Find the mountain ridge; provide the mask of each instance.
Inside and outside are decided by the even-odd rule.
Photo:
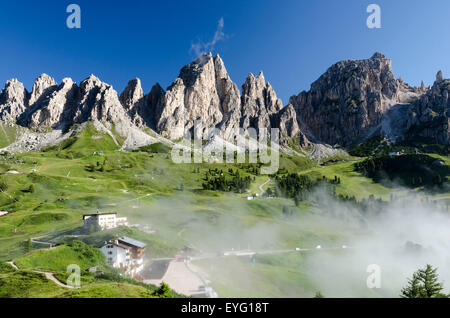
[[[157,82],[146,95],[138,78],[132,79],[120,94],[110,85],[91,75],[78,84],[69,78],[65,78],[59,84],[47,74],[43,74],[36,79],[31,92],[27,91],[23,84],[16,79],[8,80],[0,94],[0,122],[14,124],[39,131],[58,130],[65,132],[74,125],[92,121],[110,130],[114,128],[122,137],[129,137],[138,131],[149,129],[164,138],[171,140],[181,139],[187,131],[192,132],[195,122],[201,120],[203,127],[217,127],[223,140],[231,140],[237,128],[279,128],[282,146],[292,144],[305,148],[314,144],[329,144],[333,146],[348,146],[365,138],[376,131],[387,132],[387,128],[381,129],[395,106],[401,104],[409,116],[398,125],[404,125],[404,133],[419,130],[418,135],[440,144],[449,145],[449,84],[440,70],[432,87],[412,87],[393,75],[391,61],[378,51],[369,59],[340,61],[334,64],[312,84],[310,90],[292,96],[285,107],[262,72],[257,75],[250,73],[245,80],[240,92],[237,85],[232,81],[220,56],[207,53],[181,68],[178,76],[165,91]],[[419,129],[424,123],[433,126]]]

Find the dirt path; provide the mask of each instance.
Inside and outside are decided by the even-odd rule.
[[[52,281],[56,284],[62,287],[71,289],[76,288],[73,286],[66,285],[64,284],[54,277],[54,274],[50,272],[44,272],[40,271],[32,270],[32,272],[43,274],[44,274],[47,279]],[[10,261],[6,263],[10,264],[14,269],[19,270],[19,268],[15,265],[13,261]]]
[[[34,237],[30,239],[32,243],[42,244],[47,245],[49,245],[49,249],[52,249],[54,245],[54,244],[50,242],[49,242],[42,241],[38,240],[44,237],[46,237],[49,235],[44,235],[42,236]]]
[[[259,186],[260,194],[261,197],[265,191],[264,192],[263,186],[270,182],[271,180],[269,177],[264,183]]]
[[[66,285],[64,284],[54,277],[54,274],[49,272],[33,271],[34,272],[44,274],[47,279],[52,281],[56,284],[62,287],[71,289],[75,288],[74,286]]]
[[[13,268],[15,268],[17,270],[19,270],[19,268],[11,261],[6,263],[10,264]]]

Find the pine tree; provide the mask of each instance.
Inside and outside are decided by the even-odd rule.
[[[408,279],[408,286],[402,289],[401,293],[401,297],[404,298],[422,298],[422,287],[420,284],[419,278],[417,273],[416,271],[411,279]]]
[[[429,298],[446,297],[450,296],[442,293],[443,287],[442,283],[438,283],[438,278],[437,269],[432,267],[428,263],[425,269],[420,269],[414,273],[412,278],[408,280],[408,285],[402,289],[400,296],[404,298]]]
[[[429,298],[434,297],[439,294],[443,289],[442,283],[438,283],[438,278],[437,269],[432,267],[431,265],[427,264],[427,267],[423,270],[419,270],[418,277],[419,275],[419,279],[422,283],[425,294],[424,298]]]

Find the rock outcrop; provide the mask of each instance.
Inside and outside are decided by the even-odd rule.
[[[74,115],[73,122],[76,123],[82,123],[88,121],[97,121],[106,123],[117,124],[125,121],[129,121],[129,117],[126,113],[125,109],[120,102],[118,94],[111,85],[105,83],[93,75],[90,76],[90,77],[81,82],[79,88],[80,100]]]
[[[209,52],[181,69],[179,75],[165,91],[157,82],[146,96],[138,78],[129,81],[127,86],[120,95],[109,85],[92,75],[78,85],[69,78],[65,78],[59,85],[50,76],[43,74],[37,78],[30,94],[17,79],[8,80],[0,95],[0,121],[14,123],[37,130],[52,128],[61,130],[90,121],[102,129],[112,131],[112,127],[123,136],[142,136],[128,139],[127,147],[141,145],[143,130],[150,128],[163,137],[176,140],[193,131],[194,124],[200,122],[203,128],[218,128],[221,140],[232,141],[238,128],[280,128],[281,144],[288,146],[312,146],[319,154],[324,153],[323,147],[315,147],[312,142],[346,146],[363,139],[374,131],[389,132],[396,138],[424,138],[434,143],[449,144],[449,99],[450,81],[439,71],[433,87],[428,87],[422,82],[420,87],[411,87],[400,78],[396,79],[392,71],[391,61],[378,52],[369,59],[340,61],[332,66],[312,84],[310,89],[290,98],[290,102],[285,108],[270,83],[266,81],[262,72],[257,75],[249,74],[242,86],[241,94],[236,84],[232,81],[219,54],[213,57]],[[401,117],[401,128],[394,131],[391,126],[398,123]],[[152,134],[153,138],[162,138]]]
[[[297,120],[297,115],[293,106],[290,104],[280,110],[275,116],[272,116],[272,127],[279,128],[280,132],[280,137],[281,143],[287,146],[292,145],[297,145],[302,147],[306,147],[311,144],[301,128]]]
[[[39,101],[39,99],[43,99],[48,98],[51,93],[56,90],[57,86],[56,82],[53,78],[48,75],[44,73],[35,80],[30,97],[29,101],[29,105],[32,105]]]
[[[42,127],[63,128],[72,123],[72,117],[76,109],[78,94],[78,86],[69,78],[64,78],[61,84],[48,95],[47,96],[38,98],[36,103],[33,104],[30,108],[30,113],[26,120],[29,127],[36,128]]]
[[[405,135],[405,139],[410,140],[420,140],[424,142],[441,144],[446,145],[450,145],[450,100],[449,96],[450,88],[450,79],[444,79],[442,72],[440,71],[436,74],[436,79],[432,87],[413,104],[409,109],[407,120],[407,131]]]
[[[141,81],[138,77],[128,82],[127,86],[120,96],[120,101],[135,125],[142,128],[145,127],[150,127],[154,128],[154,118],[156,106],[164,91],[157,83],[152,89],[148,95],[144,96],[144,91],[142,90]]]
[[[264,75],[261,71],[257,77],[251,73],[250,73],[242,87],[242,95],[241,99],[242,107],[242,113],[241,126],[245,129],[252,127],[257,129],[262,128],[271,128],[270,116],[280,111],[283,106],[281,100],[277,96],[270,83],[265,81]]]
[[[181,138],[186,131],[190,130],[194,125],[195,121],[200,120],[204,127],[214,127],[222,122],[224,109],[230,109],[229,105],[223,105],[224,101],[223,96],[219,96],[219,89],[223,92],[222,85],[218,90],[217,83],[228,77],[227,73],[220,58],[214,59],[210,53],[202,56],[192,63],[187,65],[181,69],[179,76],[168,89],[161,100],[160,108],[162,111],[156,122],[156,128],[163,136],[175,139]]]
[[[0,120],[4,122],[15,122],[23,112],[27,109],[29,96],[23,84],[16,79],[12,79],[7,81],[5,86],[2,90],[0,94]]]
[[[306,124],[316,139],[326,142],[332,145],[337,144],[345,145],[351,143],[370,129],[379,124],[384,113],[392,104],[398,101],[399,83],[393,75],[390,60],[380,53],[376,53],[368,60],[347,60],[339,62],[330,67],[321,77],[312,84],[310,90],[291,97],[290,102],[296,110],[299,121]]]

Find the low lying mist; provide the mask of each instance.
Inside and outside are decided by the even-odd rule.
[[[357,206],[337,199],[321,188],[312,193],[310,206],[296,209],[292,200],[277,198],[260,198],[250,201],[229,194],[211,195],[196,195],[182,190],[175,195],[157,197],[146,203],[141,203],[138,210],[125,212],[132,222],[151,226],[156,231],[155,235],[174,244],[180,249],[185,248],[186,253],[195,256],[217,254],[217,258],[199,264],[213,285],[217,278],[235,296],[312,297],[317,290],[327,297],[398,297],[402,288],[414,271],[429,264],[437,267],[440,281],[444,283],[444,292],[449,292],[450,282],[450,215],[445,205],[440,206],[415,194],[404,191],[402,196],[389,202],[383,201],[382,209],[377,208],[360,211]],[[234,250],[248,250],[259,252],[288,249],[293,252],[272,254],[270,272],[258,267],[258,260],[261,255],[256,256],[256,265],[252,263],[249,256],[232,259],[223,256],[223,252]],[[369,266],[374,264],[380,269],[380,288],[368,288],[367,279],[373,273],[367,271]],[[296,212],[287,218],[282,211],[284,205],[294,208]],[[309,251],[295,251],[296,247],[310,249]],[[263,291],[270,286],[271,291]],[[150,255],[154,257],[168,255]]]

